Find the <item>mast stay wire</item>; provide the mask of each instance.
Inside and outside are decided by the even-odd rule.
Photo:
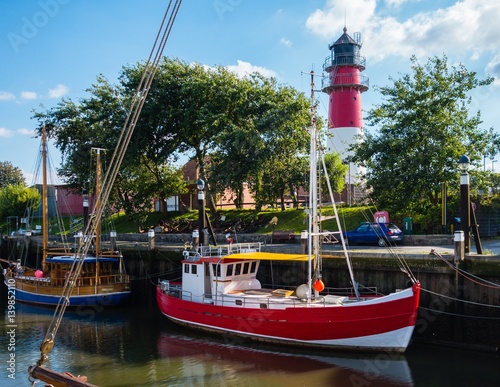
[[[155,75],[166,44],[181,4],[183,0],[170,0],[148,60],[145,64],[141,80],[137,88],[119,138],[108,169],[103,180],[103,190],[99,194],[96,200],[96,208],[85,230],[85,235],[94,235],[97,229],[98,221],[102,215],[124,156]],[[80,245],[75,255],[75,259],[63,288],[61,297],[54,312],[53,318],[48,328],[45,336],[40,346],[41,355],[36,364],[37,367],[42,365],[48,358],[48,354],[54,346],[55,337],[66,309],[69,304],[69,298],[72,293],[76,279],[81,271],[84,259],[92,243],[92,238],[86,238],[85,242]],[[30,367],[30,377],[36,367]]]

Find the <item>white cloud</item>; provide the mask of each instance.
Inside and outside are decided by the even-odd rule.
[[[27,100],[33,100],[37,98],[37,93],[32,91],[25,91],[21,92],[21,98]]]
[[[3,100],[14,100],[15,98],[15,97],[12,93],[3,91],[0,91],[0,101]]]
[[[0,127],[0,138],[8,138],[13,136],[15,134],[12,131],[6,128]]]
[[[306,27],[310,29],[315,34],[329,40],[336,38],[340,35],[344,26],[347,25],[349,31],[358,31],[365,28],[375,14],[376,0],[327,0],[324,10],[318,9],[309,16],[306,22]]]
[[[498,86],[500,86],[500,54],[495,55],[486,66],[485,72],[489,75],[495,77],[495,81],[494,81],[493,85]]]
[[[29,136],[34,136],[35,134],[34,130],[29,129],[25,128],[20,128],[22,129],[18,129],[17,132],[18,133],[22,135]]]
[[[402,4],[413,0],[385,0],[385,2],[388,6],[393,7],[398,7],[402,5]],[[415,0],[417,1],[419,0]]]
[[[248,62],[243,61],[238,59],[237,65],[233,65],[227,66],[227,69],[242,78],[250,74],[257,72],[266,77],[275,77],[278,75],[273,71],[259,66],[255,66]]]
[[[281,38],[280,43],[287,47],[291,47],[292,45],[292,41],[290,40],[285,38]]]
[[[403,17],[406,6],[418,9],[418,2],[410,1],[409,6],[407,1],[385,0],[389,7],[385,7],[374,0],[327,0],[324,8],[313,12],[307,20],[306,27],[317,35],[329,40],[335,39],[340,35],[345,22],[351,36],[356,30],[364,33],[363,54],[370,58],[370,63],[381,61],[389,57],[397,57],[408,58],[414,54],[419,57],[447,54],[475,60],[485,53],[489,55],[500,53],[498,46],[498,38],[500,34],[500,2],[476,0],[461,0],[446,8],[441,8],[434,11],[419,12],[408,18]]]
[[[69,88],[66,86],[62,84],[58,84],[55,88],[51,89],[49,89],[49,98],[59,98],[63,96],[69,92]]]

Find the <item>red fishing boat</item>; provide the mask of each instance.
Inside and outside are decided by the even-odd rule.
[[[331,188],[329,186],[330,196],[338,228],[336,232],[322,232],[320,226],[318,187],[317,164],[321,161],[325,175],[326,169],[320,150],[318,135],[313,118],[310,130],[311,143],[310,158],[309,228],[307,232],[308,254],[279,254],[262,251],[262,244],[231,244],[224,246],[200,246],[194,250],[185,250],[182,262],[182,282],[160,281],[156,290],[157,303],[161,312],[172,321],[194,328],[239,336],[255,340],[290,345],[368,351],[383,351],[404,352],[410,342],[416,321],[420,292],[420,284],[403,261],[402,271],[408,275],[410,285],[386,295],[368,292],[357,284],[343,236]],[[332,234],[342,245],[353,288],[347,293],[339,293],[325,287],[322,281],[321,249],[320,241]],[[259,279],[259,269],[262,261],[307,261],[307,281],[290,286],[264,287]]]

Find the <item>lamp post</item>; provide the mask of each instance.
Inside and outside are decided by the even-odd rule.
[[[206,227],[205,222],[205,197],[204,193],[205,183],[202,179],[198,179],[197,183],[198,193],[198,197],[199,219],[199,245],[204,247],[205,243],[205,235],[206,235],[205,231]]]
[[[470,250],[470,204],[469,181],[469,176],[468,171],[470,164],[470,160],[468,156],[462,155],[459,160],[459,166],[461,171],[460,180],[460,199],[461,229],[464,235],[464,252],[469,254]]]

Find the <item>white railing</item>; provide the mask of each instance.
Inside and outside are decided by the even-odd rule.
[[[200,246],[198,250],[185,250],[183,253],[184,259],[191,260],[198,260],[201,256],[208,257],[206,256],[215,257],[221,257],[236,253],[255,252],[261,252],[262,242],[249,242],[247,243],[239,243],[216,246]]]

